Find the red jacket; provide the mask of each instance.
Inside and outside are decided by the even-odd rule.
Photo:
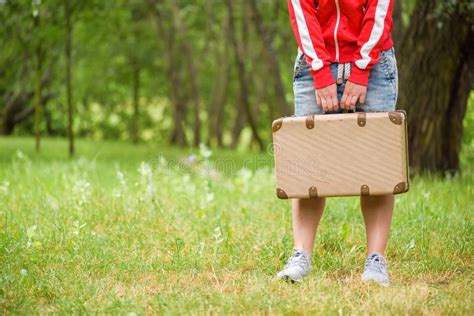
[[[393,44],[391,36],[393,0],[288,0],[290,18],[293,30],[299,46],[312,70],[315,88],[322,88],[335,83],[329,67],[331,62],[352,63],[352,70],[349,78],[351,82],[367,86],[370,68],[377,63],[381,51],[392,48]]]

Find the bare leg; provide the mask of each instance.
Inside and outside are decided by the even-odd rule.
[[[304,249],[311,258],[316,232],[325,206],[325,198],[308,198],[306,199],[293,199],[292,204],[293,237],[294,237],[295,248],[300,249]]]
[[[382,196],[361,196],[361,207],[364,219],[366,229],[367,241],[367,249],[368,253],[377,252],[384,256],[384,254],[387,243],[392,216],[394,205],[394,195],[384,195]]]

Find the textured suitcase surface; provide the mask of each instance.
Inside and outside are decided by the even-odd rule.
[[[272,125],[277,193],[278,198],[303,198],[321,196],[341,196],[398,194],[408,191],[408,165],[406,115],[402,110],[394,112],[334,114],[299,117],[288,117],[275,120]]]

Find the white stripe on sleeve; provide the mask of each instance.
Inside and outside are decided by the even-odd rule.
[[[292,4],[294,9],[298,28],[298,32],[300,37],[303,49],[306,55],[312,59],[312,64],[311,66],[314,71],[321,69],[324,65],[322,61],[318,57],[315,49],[312,42],[302,9],[301,7],[300,0],[292,0]]]
[[[371,60],[370,54],[373,49],[380,39],[383,34],[385,21],[385,18],[387,14],[390,2],[390,0],[379,0],[376,9],[374,20],[374,25],[368,41],[361,47],[360,55],[363,57],[355,62],[356,66],[361,69],[366,69]]]

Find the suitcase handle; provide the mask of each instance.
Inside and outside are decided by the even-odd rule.
[[[345,109],[341,112],[344,113],[355,113],[355,110],[351,110],[353,109],[349,110]]]

